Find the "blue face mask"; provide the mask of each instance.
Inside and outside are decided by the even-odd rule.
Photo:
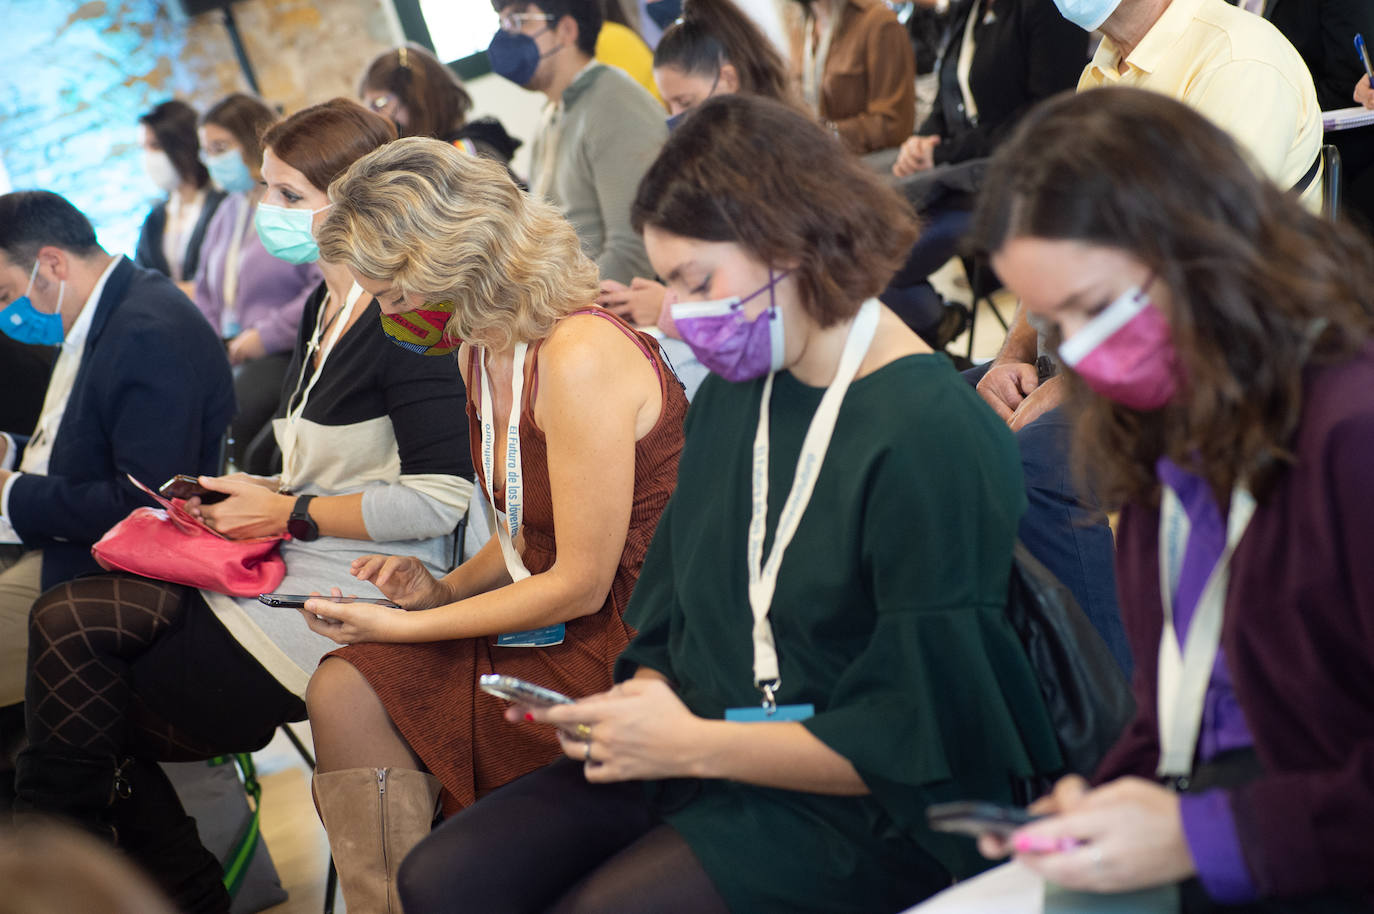
[[[645,9],[652,21],[662,30],[666,30],[682,16],[682,0],[653,0],[645,4]]]
[[[692,111],[692,109],[686,109],[668,117],[665,121],[667,128],[670,132],[676,129]]]
[[[561,49],[561,45],[542,55],[533,36],[519,32],[508,32],[502,29],[495,34],[487,50],[488,59],[493,72],[521,86],[527,86],[534,77],[541,59]]]
[[[231,149],[216,155],[207,156],[204,161],[211,178],[220,188],[229,193],[245,193],[253,189],[255,182],[239,150]]]
[[[46,313],[37,310],[29,297],[39,265],[36,260],[25,293],[0,311],[0,332],[21,343],[53,346],[62,344],[65,334],[61,314],[61,306],[65,290],[65,281],[60,281],[57,307],[54,313]]]
[[[255,211],[254,222],[259,239],[268,253],[289,263],[298,265],[317,261],[319,250],[312,231],[313,215],[328,208],[330,204],[313,211],[289,208],[260,203]]]
[[[1107,20],[1120,4],[1121,0],[1054,0],[1062,16],[1086,31],[1096,30]]]

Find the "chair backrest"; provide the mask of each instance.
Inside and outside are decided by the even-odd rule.
[[[1322,147],[1320,155],[1323,174],[1321,192],[1321,201],[1322,213],[1326,218],[1336,220],[1340,215],[1342,170],[1340,151],[1335,145],[1327,144]]]

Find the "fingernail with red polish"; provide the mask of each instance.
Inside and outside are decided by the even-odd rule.
[[[524,717],[525,721],[530,722],[534,722],[535,719],[533,714],[529,712],[525,712]]]

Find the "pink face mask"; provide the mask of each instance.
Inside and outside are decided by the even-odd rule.
[[[1146,294],[1145,288],[1137,287],[1126,292],[1059,346],[1059,356],[1065,364],[1074,369],[1095,392],[1131,409],[1149,411],[1160,409],[1175,396],[1178,381],[1177,354],[1172,342],[1168,322]]]

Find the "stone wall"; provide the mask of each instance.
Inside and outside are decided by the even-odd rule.
[[[14,189],[43,188],[62,193],[91,217],[107,250],[132,253],[140,223],[159,194],[142,172],[137,117],[159,101],[178,96],[202,109],[227,93],[247,89],[219,12],[187,18],[175,14],[170,3],[154,0],[6,0],[4,22],[8,36],[6,66],[0,68],[0,172]],[[339,94],[353,96],[362,67],[376,54],[400,40],[390,0],[243,0],[232,7],[247,53],[254,66],[264,98],[289,113]]]

